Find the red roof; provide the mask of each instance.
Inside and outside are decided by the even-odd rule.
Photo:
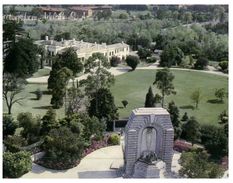
[[[78,11],[76,10],[86,11],[90,10],[105,9],[110,9],[113,7],[111,6],[105,6],[107,5],[100,6],[96,6],[92,5],[94,6],[74,6],[69,9],[76,11],[74,10]]]
[[[43,11],[50,12],[61,12],[65,10],[61,8],[55,8],[45,7],[41,7],[39,8]]]

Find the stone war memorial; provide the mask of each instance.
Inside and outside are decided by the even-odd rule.
[[[170,115],[165,108],[138,108],[133,110],[129,118],[125,131],[124,158],[124,178],[160,178],[165,177],[169,178],[171,173],[171,168],[173,153],[173,148],[174,130],[171,122]]]

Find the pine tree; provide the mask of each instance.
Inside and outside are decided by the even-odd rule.
[[[181,130],[179,116],[179,110],[177,106],[175,105],[174,101],[171,101],[168,106],[168,112],[170,113],[171,121],[173,125],[175,133],[175,139],[179,138],[181,134]]]
[[[145,107],[155,107],[155,103],[154,96],[151,86],[150,86],[148,90],[148,93],[146,94]]]

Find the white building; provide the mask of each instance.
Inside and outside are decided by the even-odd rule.
[[[98,52],[103,53],[105,57],[106,56],[108,60],[113,56],[119,57],[121,59],[125,59],[128,54],[129,56],[129,45],[128,45],[124,43],[125,42],[108,45],[106,45],[106,43],[99,44],[95,43],[91,43],[80,41],[74,40],[76,39],[70,40],[63,40],[59,41],[51,40],[48,39],[47,35],[45,40],[41,40],[35,41],[35,44],[44,46],[48,54],[48,55],[55,56],[56,54],[64,52],[66,49],[72,47],[76,51],[78,58],[79,58],[83,61],[89,58],[93,53],[97,53]],[[48,64],[50,65],[52,64],[47,61],[48,62],[44,64]]]

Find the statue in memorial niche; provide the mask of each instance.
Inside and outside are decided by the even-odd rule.
[[[130,178],[156,178],[168,176],[171,171],[171,167],[173,154],[173,148],[174,130],[171,121],[170,116],[166,109],[160,108],[138,108],[133,110],[126,127],[125,132],[125,143],[124,152],[125,164],[124,177]]]
[[[155,137],[156,133],[155,129],[151,127],[148,127],[144,129],[143,133],[145,141],[144,143],[146,144],[146,150],[143,151],[139,159],[144,162],[149,164],[153,164],[154,161],[157,161],[158,157],[157,159],[157,154],[155,152],[156,139]]]

